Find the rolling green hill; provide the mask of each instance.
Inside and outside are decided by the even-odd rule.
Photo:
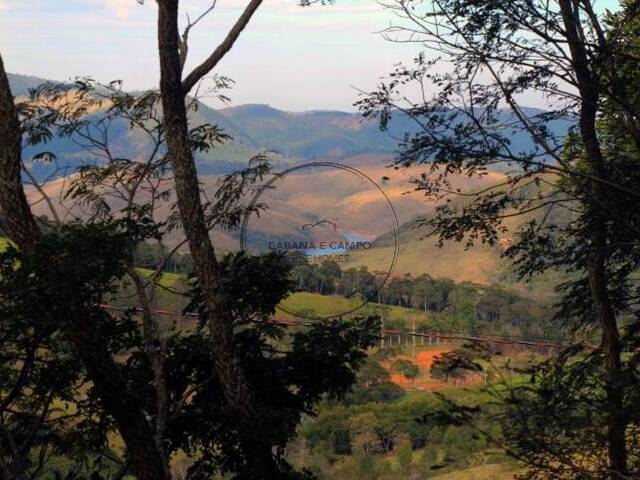
[[[392,152],[396,146],[396,142],[391,135],[380,132],[376,122],[363,119],[355,114],[333,111],[285,112],[266,105],[250,104],[219,110],[220,114],[244,128],[256,143],[268,149],[280,152],[286,155],[304,158],[327,157],[340,157],[368,151],[383,151]],[[406,121],[399,120],[394,126],[397,130],[410,131],[415,128]]]
[[[488,464],[490,465],[475,466],[464,470],[460,470],[446,474],[432,477],[432,480],[512,480],[517,474],[522,473],[522,469],[512,467],[512,466],[500,464]]]
[[[296,292],[289,295],[280,305],[291,312],[309,314],[316,314],[321,317],[325,317],[337,313],[341,313],[360,306],[362,302],[357,299],[349,299],[336,295],[322,295],[314,293],[300,292]],[[365,315],[384,310],[384,315],[386,320],[397,321],[401,320],[410,324],[414,319],[418,322],[423,322],[428,320],[429,316],[422,311],[400,306],[384,306],[374,303],[370,303],[355,311],[353,315]],[[297,316],[280,309],[276,313],[276,318],[284,320],[297,320]]]

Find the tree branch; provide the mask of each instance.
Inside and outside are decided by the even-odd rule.
[[[226,37],[222,42],[206,60],[192,71],[182,82],[182,92],[186,96],[196,84],[215,67],[231,48],[249,22],[251,18],[261,4],[263,0],[251,0],[237,21],[228,33]]]
[[[180,60],[181,68],[184,68],[188,54],[188,37],[191,30],[198,23],[206,16],[212,11],[214,10],[217,2],[217,0],[213,0],[212,5],[208,8],[192,22],[191,21],[187,13],[187,25],[181,37],[178,45],[180,56]]]

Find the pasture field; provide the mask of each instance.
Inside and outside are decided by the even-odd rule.
[[[486,465],[476,466],[468,469],[457,471],[434,477],[431,477],[432,480],[510,480],[514,478],[516,474],[521,473],[521,470],[512,467],[504,464],[490,464]]]
[[[491,247],[484,245],[478,245],[466,250],[463,245],[450,243],[441,248],[437,246],[435,239],[428,239],[400,243],[394,273],[396,275],[410,274],[416,276],[423,274],[428,274],[434,278],[449,278],[457,282],[472,282],[487,285],[497,282],[502,271],[500,267],[500,247]],[[367,266],[370,271],[388,271],[390,260],[393,256],[393,246],[383,246],[365,250],[357,251],[350,254],[349,268],[354,267]]]
[[[298,317],[289,312],[298,313],[302,312],[307,316],[314,314],[320,317],[325,317],[335,313],[344,312],[361,305],[362,301],[358,299],[348,299],[339,295],[321,295],[316,293],[300,292],[294,292],[280,303],[288,312],[279,308],[276,313],[276,318],[287,320],[293,320]],[[429,316],[420,310],[399,306],[383,305],[371,302],[354,311],[351,315],[364,315],[378,313],[382,313],[385,319],[393,321],[403,320],[407,322],[428,320]]]

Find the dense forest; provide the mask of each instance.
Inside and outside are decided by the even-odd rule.
[[[565,335],[552,320],[552,301],[533,300],[511,289],[498,285],[489,286],[470,283],[456,283],[449,279],[435,279],[426,274],[415,277],[409,274],[395,275],[385,281],[386,274],[379,272],[371,273],[366,266],[343,269],[335,260],[309,261],[296,254],[289,254],[287,260],[291,267],[289,276],[293,284],[291,293],[304,292],[327,296],[337,295],[359,302],[367,301],[371,313],[385,317],[385,306],[399,306],[423,312],[425,316],[417,321],[418,330],[438,329],[460,332],[523,336],[531,339],[540,338],[560,339]],[[134,256],[135,265],[144,269],[154,270],[160,266],[168,273],[172,273],[171,280],[174,292],[165,291],[158,298],[157,306],[174,311],[182,311],[186,305],[183,298],[177,292],[187,292],[192,263],[189,254],[174,254],[169,262],[164,262],[167,250],[160,245],[143,242],[136,249]],[[396,318],[385,318],[386,326],[392,328],[411,329],[412,325],[409,318],[403,318],[401,314]],[[135,302],[126,301],[127,297],[134,297],[131,286],[122,285],[124,290],[118,296],[122,305],[134,306]],[[313,305],[308,305],[305,312],[313,318]]]

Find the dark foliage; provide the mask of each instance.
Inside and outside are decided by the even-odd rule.
[[[143,410],[152,416],[156,410],[152,370],[139,323],[130,315],[110,316],[100,306],[115,293],[116,280],[123,276],[137,243],[155,231],[147,224],[123,221],[59,226],[43,235],[32,255],[23,255],[12,246],[1,255],[0,318],[3,324],[1,368],[2,391],[14,392],[3,399],[3,465],[16,471],[47,472],[47,462],[54,454],[68,459],[81,472],[84,459],[115,455],[107,449],[107,435],[117,427],[102,409],[100,395],[90,386],[85,372],[66,337],[75,312],[90,315],[109,352],[124,359],[119,368]],[[304,331],[289,332],[269,321],[276,305],[289,291],[288,267],[278,255],[252,258],[239,254],[227,256],[220,262],[225,274],[219,290],[235,320],[234,340],[248,377],[256,391],[262,431],[268,434],[285,478],[299,478],[283,457],[283,449],[295,433],[302,415],[313,414],[316,403],[325,396],[340,397],[348,392],[365,357],[365,350],[374,342],[379,327],[373,318],[346,322],[335,320],[317,324]],[[212,367],[215,355],[204,319],[194,332],[173,331],[167,339],[166,378],[170,409],[164,444],[168,453],[181,449],[194,457],[190,478],[209,478],[215,472],[235,472],[241,479],[251,453],[242,450],[235,418],[230,414],[221,394],[221,385]],[[205,312],[196,286],[191,308]],[[104,473],[121,468],[115,459],[97,469]],[[72,406],[68,415],[58,412],[60,402]],[[36,451],[44,452],[40,460],[33,464]]]
[[[400,65],[376,90],[359,102],[365,116],[378,116],[384,129],[390,117],[400,112],[413,118],[421,131],[405,135],[395,167],[423,165],[426,171],[416,182],[417,189],[441,203],[427,225],[440,241],[495,244],[508,239],[505,254],[523,281],[548,272],[560,273],[565,280],[559,287],[561,298],[555,318],[574,335],[578,345],[589,335],[601,339],[596,355],[584,355],[579,347],[570,361],[559,359],[538,382],[542,390],[528,398],[538,405],[540,417],[519,416],[523,426],[510,440],[522,437],[520,458],[528,464],[533,478],[632,478],[638,475],[636,421],[625,400],[636,388],[625,365],[627,356],[634,354],[625,332],[634,329],[639,290],[637,272],[640,265],[638,171],[640,144],[637,65],[638,39],[638,1],[624,1],[619,12],[599,14],[591,0],[542,2],[537,0],[489,1],[441,0],[427,3],[412,0],[392,2],[388,6],[400,20],[386,32],[392,40],[419,44],[430,53],[420,53],[411,66]],[[464,193],[451,187],[449,175],[481,176],[493,167],[506,171],[503,180],[478,192]],[[546,457],[536,447],[536,431],[527,431],[531,419],[559,441]],[[524,108],[520,95],[534,92],[548,99],[548,111]],[[567,135],[558,135],[549,125],[560,118],[575,123]],[[531,139],[533,147],[519,150],[514,140],[523,135]],[[550,382],[566,393],[547,397],[545,382]],[[593,393],[595,403],[572,404],[572,399]],[[578,407],[575,425],[569,426],[567,411]],[[451,62],[452,68],[444,72],[436,68],[441,60]],[[584,420],[591,417],[600,428],[587,427]],[[583,390],[578,378],[597,389]],[[415,98],[409,85],[419,92]]]
[[[126,221],[114,221],[100,224],[71,224],[51,228],[43,234],[32,253],[25,255],[10,245],[0,255],[0,345],[0,391],[5,392],[0,403],[0,415],[2,431],[0,465],[15,478],[24,478],[28,471],[33,478],[50,470],[46,463],[54,456],[62,456],[79,465],[108,453],[106,433],[111,421],[103,416],[81,363],[69,341],[67,332],[73,329],[74,316],[79,312],[88,315],[110,351],[121,352],[135,347],[140,341],[136,323],[128,315],[114,319],[98,306],[116,292],[113,281],[124,274],[126,263],[136,243],[148,235],[151,227],[143,222],[133,224]],[[119,466],[116,461],[105,460],[104,471],[115,471]]]

